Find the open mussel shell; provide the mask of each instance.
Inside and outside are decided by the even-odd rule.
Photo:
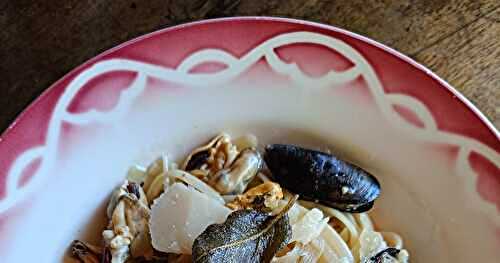
[[[319,202],[342,211],[354,213],[365,212],[372,208],[374,202],[380,193],[380,185],[376,178],[361,168],[357,166],[339,159],[333,155],[317,151],[306,149],[292,145],[271,144],[266,147],[264,157],[265,162],[271,172],[274,179],[283,187],[300,195],[301,198]]]

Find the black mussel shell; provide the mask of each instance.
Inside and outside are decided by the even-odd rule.
[[[204,164],[205,164],[210,155],[208,150],[204,151],[202,151],[194,154],[194,155],[191,156],[191,158],[187,164],[185,169],[186,171],[190,171],[198,169]]]
[[[374,256],[369,259],[368,263],[378,263],[387,262],[383,259],[388,257],[391,258],[397,258],[398,254],[399,254],[400,250],[395,248],[390,247],[381,251]]]
[[[356,213],[367,211],[372,208],[374,202],[380,193],[380,185],[376,178],[359,167],[339,159],[332,155],[291,145],[272,144],[267,146],[265,150],[264,159],[275,180],[283,187],[295,193],[299,194],[302,198],[319,202],[342,211]]]

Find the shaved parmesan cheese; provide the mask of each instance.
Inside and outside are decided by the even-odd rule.
[[[303,207],[297,203],[295,203],[289,211],[288,214],[289,219],[289,223],[292,225],[296,224],[309,210]],[[283,203],[285,202],[284,200]]]
[[[205,230],[211,224],[224,222],[226,218],[232,211],[213,198],[201,193],[192,187],[188,187],[181,183],[174,183],[160,197],[156,199],[152,206],[151,211],[150,228],[153,248],[166,253],[191,254],[192,245],[195,238]]]
[[[165,189],[167,189],[169,184],[178,181],[184,182],[184,183],[193,187],[197,190],[213,198],[222,204],[226,203],[222,197],[221,197],[219,193],[206,183],[187,172],[180,170],[175,169],[168,172],[167,175],[165,184]]]
[[[323,218],[323,213],[317,209],[310,210],[296,203],[288,213],[289,221],[292,226],[292,240],[303,246],[303,242],[307,242],[305,247],[313,247],[316,251],[316,256],[320,255],[320,259],[315,260],[320,263],[327,262],[354,263],[354,259],[349,248],[339,235],[328,223],[328,218]],[[273,258],[273,262],[279,263],[296,262],[305,258],[301,250],[295,248],[282,257]]]
[[[297,241],[303,244],[308,244],[312,240],[319,236],[325,226],[327,225],[329,218],[324,218],[323,213],[318,209],[314,208],[314,209],[308,211],[303,217],[299,219],[296,223],[292,224],[292,241]]]
[[[360,246],[359,253],[360,259],[363,260],[369,258],[374,255],[378,252],[383,250],[383,249],[387,248],[387,244],[385,242],[381,233],[366,229],[361,232],[359,239]]]

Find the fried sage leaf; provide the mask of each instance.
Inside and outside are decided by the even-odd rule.
[[[231,213],[224,223],[211,225],[201,234],[196,238],[193,245],[192,254],[193,262],[200,263],[243,262],[270,262],[276,253],[287,244],[291,237],[291,228],[288,218],[287,213],[298,197],[295,197],[275,216],[255,210],[241,210]]]

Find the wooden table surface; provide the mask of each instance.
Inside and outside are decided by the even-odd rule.
[[[209,18],[240,15],[293,17],[337,26],[370,37],[402,52],[428,67],[450,83],[466,96],[500,129],[500,1],[496,0],[297,0],[75,0],[55,1],[51,0],[8,0],[0,2],[0,130],[4,129],[28,104],[55,81],[73,68],[103,51],[132,38],[158,29],[185,22]]]

